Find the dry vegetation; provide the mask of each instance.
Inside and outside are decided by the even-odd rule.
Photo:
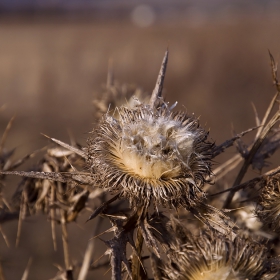
[[[8,109],[1,108],[2,139],[0,143],[1,197],[1,278],[6,279],[93,279],[100,277],[122,279],[131,275],[133,279],[204,279],[219,278],[218,272],[250,279],[279,279],[279,241],[276,234],[279,230],[279,162],[274,154],[279,146],[279,125],[277,65],[270,55],[273,81],[277,92],[268,85],[271,80],[266,52],[267,46],[279,46],[277,39],[267,36],[267,30],[276,31],[275,21],[259,24],[257,18],[230,22],[214,22],[210,25],[192,26],[182,23],[175,26],[163,24],[135,32],[135,28],[124,23],[112,23],[88,22],[51,24],[42,20],[38,25],[30,23],[1,22],[0,32],[4,40],[0,47],[1,69],[1,96]],[[177,136],[168,141],[168,149],[162,157],[169,163],[159,167],[164,175],[164,184],[123,177],[125,172],[132,173],[115,162],[117,142],[115,132],[127,134],[117,126],[124,127],[141,119],[139,115],[149,116],[154,114],[172,121],[175,130],[183,134],[186,128],[192,136],[184,139],[188,146],[182,148]],[[150,100],[151,94],[130,84],[135,81],[145,89],[153,88],[164,46],[168,44],[171,51],[165,83],[164,103],[161,98],[161,87],[155,89],[152,96],[157,98]],[[176,147],[184,156],[190,148],[196,156],[186,168],[178,171],[178,163],[186,162],[168,152]],[[99,87],[107,75],[106,65],[109,57],[114,57],[115,75],[129,84],[117,83],[110,71],[103,89]],[[44,138],[30,142],[40,132],[52,136],[53,145],[41,149],[47,142]],[[7,170],[25,177],[19,183],[7,176]],[[199,126],[191,111],[202,115]],[[122,104],[128,108],[119,109],[114,113],[115,121],[109,116]],[[206,270],[217,274],[199,278]],[[233,138],[229,137],[232,119],[234,121]],[[188,110],[187,116],[171,112],[186,111],[185,106]],[[220,256],[219,263],[212,259],[216,253]],[[8,121],[14,111],[19,117]],[[163,123],[158,119],[154,122],[162,129]],[[149,192],[148,185],[161,191]],[[176,99],[180,103],[174,108],[170,108]],[[254,102],[256,109],[251,111],[250,101]],[[110,151],[110,140],[114,141],[114,149]],[[85,133],[92,130],[93,125],[92,137]],[[130,98],[135,94],[140,101]],[[66,136],[69,126],[71,137]],[[210,134],[205,133],[210,125]],[[160,74],[159,83],[164,82]],[[123,30],[116,33],[117,27]]]

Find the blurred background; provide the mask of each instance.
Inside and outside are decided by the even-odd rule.
[[[17,117],[9,134],[6,146],[9,150],[16,147],[16,159],[48,144],[42,133],[69,143],[69,135],[73,135],[78,142],[85,146],[87,136],[96,122],[92,100],[97,97],[101,98],[107,78],[108,60],[112,60],[115,79],[121,83],[132,84],[141,87],[146,93],[153,90],[165,50],[169,49],[169,59],[164,88],[164,97],[171,103],[178,101],[177,108],[185,110],[200,117],[202,125],[209,129],[211,138],[218,144],[232,136],[232,126],[237,133],[256,125],[252,102],[256,107],[261,118],[276,90],[272,83],[268,48],[279,62],[280,38],[279,34],[280,22],[280,6],[279,1],[250,0],[246,1],[206,0],[187,1],[173,0],[128,1],[114,0],[66,0],[0,0],[0,136],[13,115]],[[63,265],[62,249],[54,253],[51,243],[50,224],[39,217],[31,217],[24,222],[21,242],[18,249],[14,245],[17,224],[16,220],[2,226],[10,242],[9,249],[0,236],[0,242],[2,266],[6,279],[20,279],[31,256],[33,261],[28,279],[49,279],[56,274],[57,269],[53,264]],[[88,241],[91,235],[94,223],[83,224],[88,214],[80,218],[77,225],[71,225],[70,243],[73,257],[77,262],[81,261]],[[91,272],[88,279],[95,279],[106,272],[107,268],[97,272]],[[16,185],[11,185],[6,191],[8,199]],[[102,255],[101,251],[94,254],[94,259]],[[104,277],[110,279],[110,270]],[[31,167],[32,160],[26,166]],[[229,154],[235,153],[233,148]]]

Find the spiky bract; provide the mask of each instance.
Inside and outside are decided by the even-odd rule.
[[[200,127],[197,119],[180,112],[174,113],[163,103],[156,109],[140,103],[137,107],[132,108],[121,107],[118,111],[118,119],[106,114],[94,132],[94,137],[89,139],[88,152],[89,158],[88,162],[93,173],[101,186],[113,192],[120,191],[121,195],[129,199],[130,203],[135,206],[141,204],[148,205],[153,198],[156,205],[161,204],[170,207],[193,206],[204,197],[202,187],[211,172],[211,153],[213,144],[207,141],[208,133]]]

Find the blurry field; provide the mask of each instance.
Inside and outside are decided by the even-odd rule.
[[[136,27],[129,21],[103,21],[75,20],[56,18],[46,19],[0,19],[0,106],[5,105],[5,109],[0,111],[0,136],[11,116],[17,116],[8,138],[7,148],[16,148],[16,158],[33,151],[49,143],[40,133],[68,142],[70,133],[83,145],[95,122],[93,108],[91,101],[96,94],[102,94],[102,87],[106,82],[108,60],[113,59],[115,77],[118,81],[141,86],[145,91],[152,92],[163,56],[167,46],[170,52],[169,61],[165,83],[165,97],[171,103],[178,101],[177,109],[185,109],[189,112],[201,117],[201,122],[210,128],[211,137],[219,143],[231,136],[232,125],[237,133],[255,125],[254,115],[251,102],[255,105],[261,117],[275,91],[272,82],[268,50],[279,60],[280,40],[279,33],[280,19],[272,16],[259,14],[243,17],[233,17],[195,22],[183,20],[168,22],[159,22],[147,28]],[[0,236],[0,242],[2,266],[7,279],[20,279],[30,256],[33,260],[29,279],[48,279],[55,276],[56,270],[52,263],[57,263],[63,266],[62,247],[56,254],[51,247],[50,225],[41,218],[32,217],[24,223],[19,249],[14,248],[17,222],[13,222],[2,226],[11,244],[9,249]],[[94,222],[84,224],[88,213],[79,219],[79,225],[70,225],[70,235],[71,253],[76,262],[81,262],[87,242],[90,237]],[[95,252],[94,258],[99,257],[105,249],[103,245],[102,250]],[[110,279],[110,273],[104,278]],[[100,275],[106,272],[105,268]]]

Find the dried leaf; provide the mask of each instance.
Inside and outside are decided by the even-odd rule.
[[[242,158],[246,158],[249,152],[248,145],[247,145],[240,139],[239,138],[236,142],[236,146],[237,150],[242,157]]]
[[[234,238],[236,234],[235,233],[233,229],[237,227],[235,225],[227,215],[225,215],[223,211],[216,208],[210,205],[201,202],[199,203],[198,203],[196,208],[189,209],[194,215],[196,217],[204,224],[208,226],[210,228],[215,230],[224,235],[226,235],[230,237],[230,238]]]
[[[43,134],[44,136],[61,146],[68,150],[69,150],[75,153],[83,158],[87,158],[87,157],[86,153],[79,149],[75,147],[71,146],[68,144],[54,138],[52,138],[48,136]]]
[[[163,246],[165,250],[169,249],[176,243],[175,236],[175,232],[172,226],[171,218],[169,218],[161,213],[162,212],[155,212],[147,222],[150,226],[145,230],[149,230],[151,235],[155,238],[161,246]]]
[[[67,213],[67,222],[71,222],[75,220],[76,220],[77,216],[82,209],[84,209],[86,203],[88,199],[89,193],[89,191],[87,190],[82,191],[84,192],[79,193],[74,196],[70,198],[70,202],[74,203],[73,204],[70,208]]]
[[[145,218],[144,220],[140,221],[140,225],[139,225],[142,232],[143,237],[148,248],[152,251],[154,251],[157,257],[160,258],[160,255],[159,250],[157,245],[156,240],[153,235],[150,229],[151,229],[151,227]]]
[[[263,170],[262,169],[262,168],[268,166],[268,163],[266,161],[266,159],[270,158],[280,146],[280,128],[275,128],[277,129],[272,129],[268,135],[263,142],[261,146],[255,155],[252,161],[252,165],[253,169]]]
[[[4,172],[0,171],[0,174],[7,175],[15,175],[25,177],[41,179],[46,179],[60,182],[64,183],[69,182],[75,182],[78,184],[93,184],[94,182],[92,179],[92,175],[91,173],[71,172],[65,172],[61,173],[55,172],[38,172],[32,171],[28,172],[22,171],[6,171]]]
[[[88,221],[93,219],[99,215],[101,213],[106,210],[110,203],[114,202],[115,200],[119,198],[120,195],[119,194],[115,196],[111,199],[105,202],[94,211],[87,220],[86,222],[88,222]]]
[[[253,131],[259,127],[253,127],[236,135],[230,139],[226,141],[220,145],[215,147],[215,148],[212,154],[212,158],[214,158],[220,154],[225,151],[225,149],[231,146],[239,139],[248,133],[252,131]]]

